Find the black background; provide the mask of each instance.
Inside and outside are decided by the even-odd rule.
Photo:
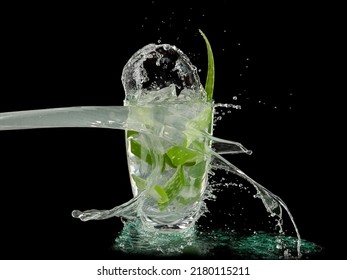
[[[5,23],[2,28],[3,62],[3,88],[0,94],[0,112],[72,106],[122,105],[124,94],[120,79],[122,68],[134,52],[148,43],[167,43],[175,45],[184,51],[201,71],[201,80],[205,80],[207,59],[205,45],[198,32],[199,27],[208,36],[214,51],[216,67],[216,85],[214,98],[217,102],[240,104],[243,110],[235,111],[217,126],[215,135],[240,142],[253,151],[253,156],[239,155],[229,159],[253,178],[281,197],[288,205],[304,239],[317,243],[326,249],[320,258],[333,259],[345,258],[342,254],[340,219],[344,212],[340,210],[338,184],[333,182],[334,175],[329,167],[335,163],[326,157],[334,151],[329,139],[331,127],[327,119],[329,112],[323,105],[332,98],[327,96],[326,88],[330,71],[327,65],[333,52],[329,22],[330,12],[323,7],[269,6],[257,6],[239,7],[226,1],[196,4],[191,1],[140,1],[112,7],[82,4],[71,6],[20,6],[8,8]],[[84,223],[70,216],[73,209],[107,209],[126,201],[131,197],[127,171],[123,131],[71,128],[22,131],[1,131],[0,144],[1,154],[0,259],[88,259],[127,258],[110,250],[113,241],[123,226],[118,218]]]

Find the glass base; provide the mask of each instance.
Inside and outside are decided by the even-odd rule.
[[[197,202],[189,207],[184,207],[181,212],[178,213],[177,211],[173,213],[169,211],[162,212],[160,213],[156,208],[156,211],[152,211],[155,209],[148,209],[141,215],[141,219],[144,229],[148,231],[173,232],[178,232],[185,231],[191,228],[195,223],[201,215],[201,202]]]

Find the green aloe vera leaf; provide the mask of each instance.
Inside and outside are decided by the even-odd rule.
[[[185,183],[185,180],[183,166],[180,166],[173,175],[164,186],[164,188],[168,196],[169,200],[170,201],[174,199],[183,187]]]
[[[138,142],[133,139],[130,139],[130,150],[132,154],[133,154],[139,158],[143,159],[150,165],[152,165],[153,164],[151,154],[150,156],[150,151],[142,146]],[[143,155],[147,155],[145,157],[141,156]]]
[[[194,161],[200,156],[201,157],[200,153],[196,151],[180,146],[172,146],[166,153],[172,164],[176,167],[180,166],[186,163]]]
[[[189,168],[188,175],[189,177],[196,178],[202,178],[204,175],[206,168],[207,161],[202,161]]]
[[[129,130],[127,131],[126,132],[126,136],[127,138],[133,135],[135,135],[139,133],[136,131]]]
[[[149,194],[154,200],[158,202],[158,204],[163,204],[168,202],[169,200],[168,196],[165,190],[165,189],[160,186],[154,186],[149,192]]]
[[[207,162],[205,161],[201,161],[189,169],[188,174],[188,175],[190,178],[194,178],[194,187],[198,189],[200,189],[202,185],[204,178],[205,175]]]
[[[134,174],[131,175],[132,178],[135,182],[138,189],[142,191],[144,190],[147,184],[146,185],[146,180],[137,176]]]
[[[205,90],[207,94],[207,101],[212,101],[213,99],[214,86],[215,78],[215,71],[214,58],[211,46],[205,34],[199,29],[199,31],[205,41],[207,49],[208,59],[208,68],[206,81],[205,86]]]
[[[173,199],[177,197],[178,193],[181,191],[184,186],[185,181],[183,168],[181,165],[172,176],[166,183],[164,186],[155,186],[149,191],[149,195],[155,200],[156,200],[160,207],[160,210],[164,210],[167,206]]]
[[[165,152],[164,157],[164,162],[163,160],[164,164],[164,167],[165,167],[167,166],[165,165],[171,166],[169,167],[174,168],[178,167],[174,165],[171,161],[171,160]],[[163,170],[164,172],[165,168]]]
[[[205,143],[202,141],[197,140],[193,141],[190,145],[189,148],[193,148],[191,149],[196,150],[203,153],[205,152]]]

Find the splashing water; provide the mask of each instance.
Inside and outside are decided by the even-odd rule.
[[[231,250],[242,251],[242,242],[262,244],[263,252],[262,257],[266,258],[265,250],[272,257],[276,254],[285,258],[300,258],[302,254],[301,249],[301,238],[292,216],[287,206],[280,198],[252,179],[222,156],[223,154],[252,153],[239,143],[217,138],[207,131],[199,129],[199,125],[191,120],[203,115],[211,116],[211,103],[206,102],[206,95],[200,82],[196,69],[178,48],[168,45],[157,45],[151,44],[137,52],[133,57],[142,57],[126,65],[122,80],[126,91],[125,106],[99,107],[77,107],[15,112],[4,113],[0,114],[0,130],[66,127],[85,127],[118,129],[140,133],[147,142],[164,150],[169,146],[181,146],[189,139],[202,139],[208,144],[202,149],[190,146],[190,150],[207,159],[209,163],[208,174],[208,185],[198,206],[198,212],[192,216],[192,226],[199,219],[204,220],[213,212],[209,226],[189,227],[186,231],[167,233],[147,231],[139,221],[145,216],[146,209],[153,201],[149,191],[138,191],[133,189],[134,198],[123,204],[108,210],[90,210],[84,211],[74,210],[71,215],[84,221],[108,219],[115,216],[127,219],[124,229],[116,241],[117,248],[125,252],[144,254],[161,252],[165,255],[171,255],[196,252],[203,255],[219,246],[226,246]],[[232,192],[228,197],[228,210],[213,210],[213,202],[223,197],[215,194],[221,191]],[[161,169],[160,157],[156,166],[150,169],[145,190],[151,189],[147,185],[155,184],[158,176],[153,170]],[[225,107],[231,109],[241,109],[233,104],[217,104],[212,107],[212,112],[218,107]],[[284,219],[289,219],[292,231],[284,228]],[[256,201],[261,202],[263,214],[259,214],[259,205],[255,207]],[[246,231],[243,239],[238,234]],[[288,233],[296,237],[287,237]],[[246,220],[251,221],[247,225]],[[239,204],[243,201],[244,205]]]

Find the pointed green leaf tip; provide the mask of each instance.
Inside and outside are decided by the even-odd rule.
[[[214,85],[215,77],[215,73],[214,58],[211,46],[205,34],[199,29],[199,31],[205,41],[207,49],[208,59],[208,66],[206,82],[205,86],[205,90],[207,94],[207,101],[212,101],[213,97]]]

